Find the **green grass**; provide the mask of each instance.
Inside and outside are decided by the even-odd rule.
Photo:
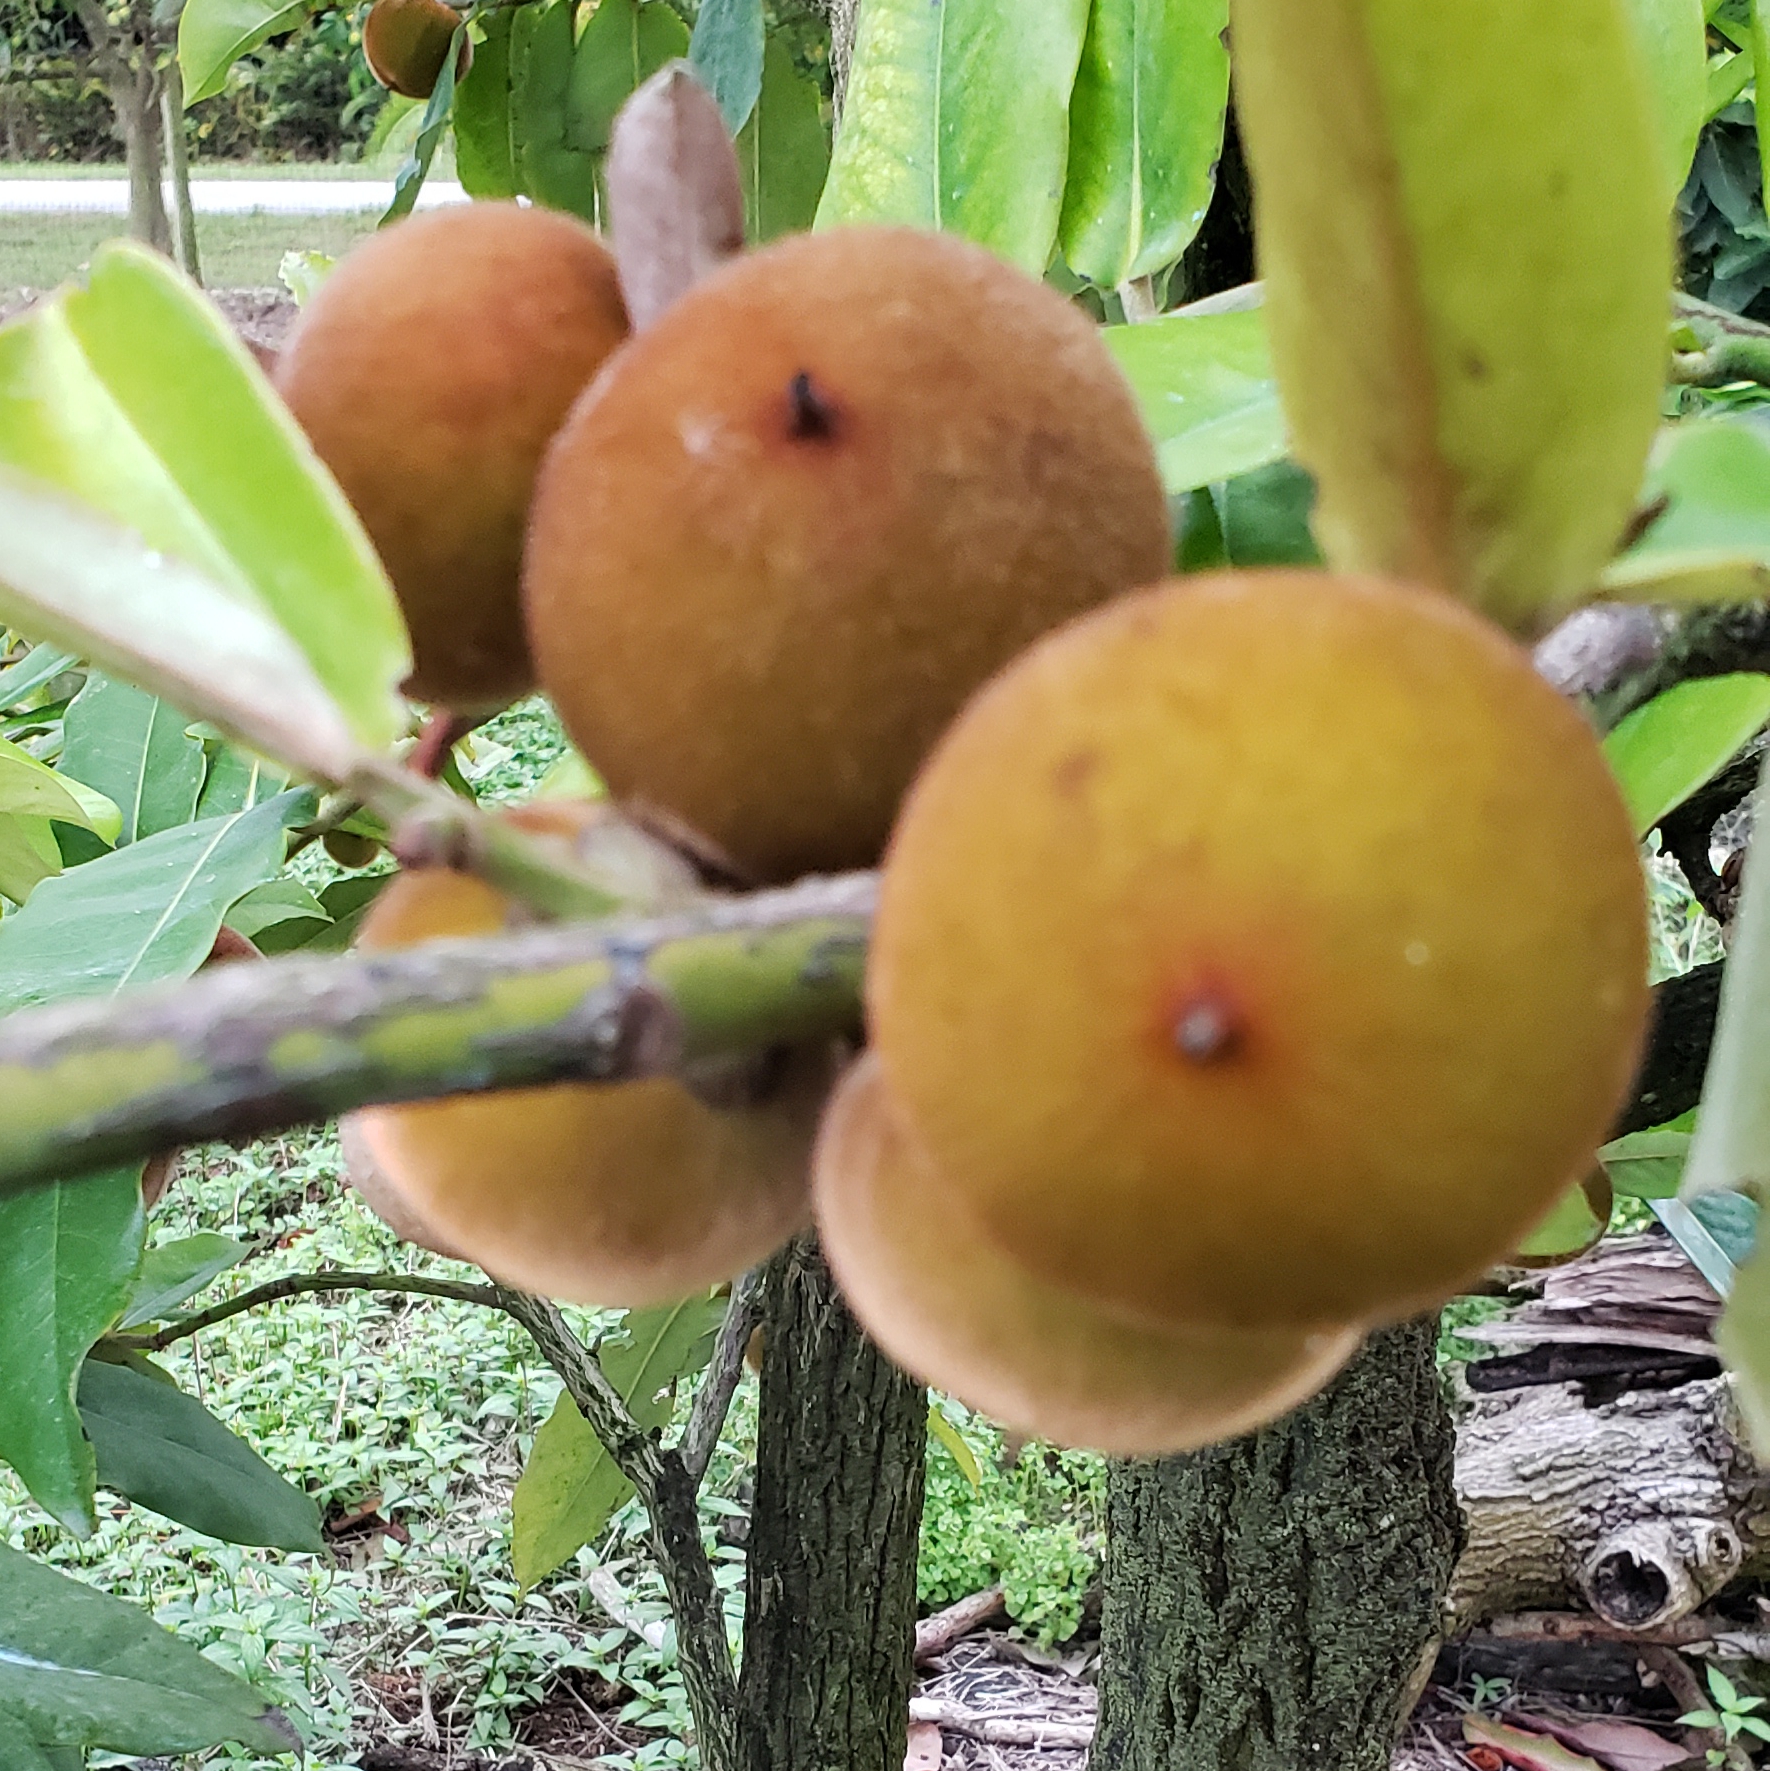
[[[378,215],[373,210],[350,214],[318,215],[203,215],[197,221],[199,254],[205,283],[214,288],[250,288],[275,286],[282,255],[290,249],[309,249],[337,256],[374,230]],[[125,217],[74,212],[0,213],[0,301],[8,291],[25,288],[41,290],[54,287],[85,265],[101,242],[127,234]]]
[[[207,162],[199,160],[191,163],[192,180],[268,179],[291,180],[375,179],[390,176],[387,171],[359,162],[280,161],[276,162]],[[0,179],[118,179],[128,176],[124,163],[80,162],[17,162],[0,159]]]

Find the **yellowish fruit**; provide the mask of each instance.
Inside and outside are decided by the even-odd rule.
[[[375,1161],[358,1114],[345,1115],[338,1124],[346,1179],[366,1208],[403,1241],[453,1260],[466,1258],[416,1214],[404,1191],[390,1182]]]
[[[1627,813],[1591,728],[1500,631],[1446,597],[1383,581],[1298,572],[1180,580],[1116,603],[1037,645],[976,698],[937,750],[907,801],[889,850],[867,980],[872,1037],[905,1120],[964,1204],[1002,1249],[1054,1283],[1151,1321],[1300,1326],[1393,1320],[1434,1302],[1511,1250],[1589,1165],[1635,1069],[1648,1001],[1644,886]]]
[[[627,320],[612,258],[592,232],[569,216],[509,203],[475,203],[415,216],[357,246],[328,276],[300,317],[278,362],[275,384],[356,510],[385,565],[410,628],[416,664],[407,689],[418,698],[466,712],[493,710],[529,691],[535,683],[521,616],[519,583],[524,529],[540,456],[576,396],[627,332]]]
[[[907,1135],[870,1054],[849,1071],[829,1106],[814,1160],[814,1207],[826,1255],[848,1302],[878,1345],[913,1375],[1023,1433],[1117,1455],[1150,1455],[1191,1449],[1254,1429],[1287,1411],[1325,1384],[1360,1345],[1357,1331],[1241,1330],[1200,1326],[1159,1326],[1123,1319],[1030,1271],[991,1243],[966,1216],[956,1192]]]
[[[375,0],[363,23],[362,45],[365,59],[377,83],[401,96],[421,100],[428,99],[444,66],[461,15],[442,0]],[[464,37],[456,71],[457,81],[466,74],[472,58],[471,42]]]
[[[623,350],[579,403],[548,454],[537,488],[524,578],[531,637],[539,673],[575,740],[617,795],[652,803],[700,832],[758,879],[873,863],[915,766],[974,687],[1043,631],[1168,567],[1169,524],[1156,462],[1133,399],[1093,325],[1052,290],[961,240],[904,229],[850,228],[794,238],[738,260],[698,286]]]
[[[325,852],[336,864],[347,869],[356,870],[369,866],[377,859],[381,851],[381,844],[373,838],[355,832],[339,829],[326,832],[322,840]]]
[[[719,1111],[670,1077],[607,1085],[562,1084],[363,1111],[353,1117],[368,1162],[403,1201],[410,1221],[509,1284],[577,1303],[637,1307],[676,1299],[734,1276],[784,1241],[808,1220],[807,1161],[813,1127],[827,1081],[821,1056],[790,1059],[780,1086],[762,1104]],[[404,874],[376,900],[358,942],[376,952],[447,936],[485,935],[511,924],[511,902],[481,880],[440,869]]]

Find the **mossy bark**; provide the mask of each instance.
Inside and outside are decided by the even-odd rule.
[[[1453,1430],[1434,1359],[1436,1317],[1379,1333],[1326,1393],[1259,1433],[1193,1455],[1115,1465],[1110,1473],[1099,1735],[1089,1764],[1096,1771],[1387,1771],[1393,1742],[1441,1627],[1442,1605],[1464,1534],[1453,1483]]]
[[[916,1562],[922,1505],[927,1409],[925,1391],[899,1371],[868,1341],[844,1305],[814,1239],[805,1236],[774,1258],[765,1280],[758,1454],[748,1556],[747,1612],[740,1692],[742,1771],[900,1771],[904,1761],[916,1607]]]

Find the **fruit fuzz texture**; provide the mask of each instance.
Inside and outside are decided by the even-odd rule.
[[[814,1163],[814,1206],[825,1253],[851,1307],[889,1357],[915,1376],[1023,1433],[1115,1455],[1151,1455],[1187,1450],[1251,1430],[1289,1410],[1329,1380],[1361,1343],[1360,1333],[1158,1325],[1124,1319],[1031,1271],[992,1243],[964,1211],[959,1197],[910,1139],[870,1053],[848,1071],[825,1117]]]
[[[328,276],[294,327],[275,374],[278,389],[351,502],[384,562],[410,628],[416,664],[407,689],[416,697],[468,713],[494,710],[529,691],[535,682],[523,631],[519,587],[524,527],[541,454],[578,393],[628,331],[613,260],[592,232],[571,217],[511,203],[476,203],[411,217],[360,245]]]
[[[848,228],[799,237],[737,260],[691,291],[620,352],[577,405],[549,453],[537,487],[524,580],[531,639],[540,676],[574,739],[618,795],[658,807],[700,832],[758,881],[873,863],[916,765],[973,688],[1048,628],[1166,569],[1170,545],[1165,501],[1151,446],[1130,393],[1090,321],[1056,293],[968,243],[910,229]]]
[[[822,1057],[794,1057],[776,1089],[760,1105],[716,1110],[671,1077],[615,1084],[563,1084],[358,1112],[352,1125],[371,1168],[400,1199],[428,1244],[443,1243],[509,1284],[576,1303],[636,1307],[671,1301],[732,1277],[788,1239],[808,1219],[807,1168],[811,1137],[829,1077]],[[490,934],[511,925],[512,903],[477,878],[438,869],[403,874],[375,901],[358,942],[374,952],[445,937]],[[534,808],[545,826],[560,815],[557,804]]]
[[[1589,1164],[1631,1079],[1648,1006],[1645,895],[1629,818],[1592,730],[1500,631],[1447,597],[1378,580],[1273,572],[1185,579],[1121,600],[1037,644],[971,702],[910,792],[889,849],[868,973],[869,1023],[890,1094],[962,1213],[1027,1270],[1133,1320],[1255,1329],[1389,1322],[1439,1300],[1509,1251]]]

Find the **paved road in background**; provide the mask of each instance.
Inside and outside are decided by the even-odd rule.
[[[392,180],[303,180],[193,179],[193,203],[198,214],[241,214],[245,213],[320,214],[384,210],[393,198]],[[127,214],[129,185],[122,179],[31,179],[0,179],[0,213],[80,213]],[[421,208],[466,201],[461,185],[447,181],[428,181],[417,199]]]

